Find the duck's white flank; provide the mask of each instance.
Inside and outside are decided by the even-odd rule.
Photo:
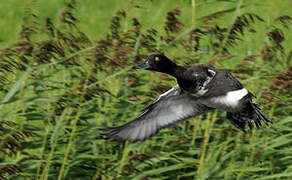
[[[226,96],[224,97],[223,98],[225,102],[231,105],[237,105],[238,101],[242,99],[242,98],[248,94],[248,93],[247,89],[244,88],[239,90],[228,92]]]
[[[238,104],[241,99],[248,94],[248,93],[247,89],[244,88],[242,89],[229,92],[225,95],[224,96],[214,97],[206,99],[201,99],[200,102],[210,107],[227,110],[235,109],[237,108],[239,104]]]

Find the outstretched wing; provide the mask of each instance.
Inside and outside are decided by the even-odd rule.
[[[160,129],[164,128],[171,125],[181,121],[184,121],[190,118],[195,117],[204,113],[212,109],[196,101],[187,94],[182,91],[178,85],[163,94],[153,103],[146,108],[143,113],[133,120],[121,126],[105,129],[107,131],[106,135],[110,138],[125,140],[131,139],[132,141],[144,140],[158,133]]]

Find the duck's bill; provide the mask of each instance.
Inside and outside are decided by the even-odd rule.
[[[146,70],[150,68],[151,67],[147,64],[149,63],[145,63],[144,61],[144,63],[133,66],[132,69],[145,69]]]

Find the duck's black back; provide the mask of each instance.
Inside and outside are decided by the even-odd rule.
[[[208,91],[203,97],[217,96],[226,95],[226,93],[244,88],[242,84],[233,76],[227,71],[220,69],[216,69],[216,74],[210,82],[206,87],[208,90]]]

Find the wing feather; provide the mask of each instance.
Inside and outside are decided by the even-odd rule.
[[[109,128],[105,129],[106,134],[109,138],[113,138],[122,140],[126,140],[130,139],[134,141],[143,140],[147,139],[154,135],[158,133],[160,129],[164,128],[179,122],[187,120],[190,118],[198,116],[210,110],[210,108],[200,103],[194,99],[188,94],[183,92],[178,85],[161,95],[156,101],[155,101],[144,110],[143,113],[133,120],[121,126]]]

